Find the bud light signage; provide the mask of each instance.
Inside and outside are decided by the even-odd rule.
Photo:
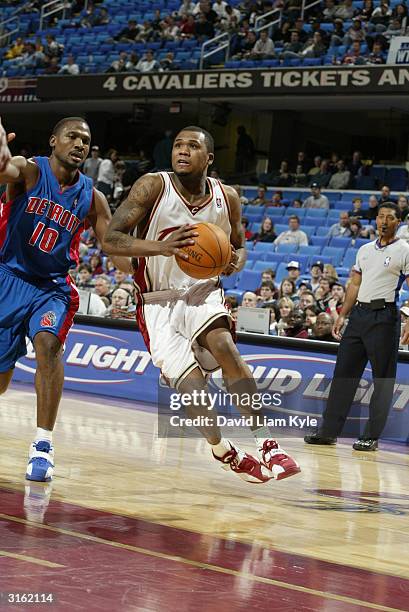
[[[140,333],[136,331],[80,325],[75,325],[68,336],[63,357],[65,366],[65,388],[77,391],[144,402],[158,405],[159,371],[153,365]],[[276,399],[270,411],[273,416],[289,420],[292,414],[292,425],[301,430],[322,414],[329,391],[336,355],[322,352],[305,351],[281,346],[261,346],[246,343],[237,345],[241,354],[249,366],[256,381],[258,394],[267,394]],[[393,396],[391,413],[384,433],[385,437],[404,441],[408,438],[409,410],[409,363],[400,362]],[[371,370],[368,366],[358,386],[350,416],[343,435],[357,436],[358,429],[366,420],[373,387]],[[27,355],[16,364],[14,380],[33,383],[36,365],[33,347],[29,342]],[[211,376],[208,389],[215,394],[225,392],[220,370]]]

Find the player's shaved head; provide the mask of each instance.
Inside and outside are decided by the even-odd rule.
[[[59,132],[69,123],[82,123],[86,125],[87,125],[89,132],[90,130],[87,121],[82,117],[67,117],[62,119],[54,126],[54,127],[52,131],[52,135],[58,135]]]
[[[188,126],[180,130],[176,137],[177,138],[181,132],[191,132],[202,133],[204,136],[206,146],[208,154],[209,153],[214,153],[214,141],[212,135],[206,130],[205,129],[198,126]]]

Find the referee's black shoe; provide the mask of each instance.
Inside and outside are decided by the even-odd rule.
[[[337,437],[330,437],[323,435],[319,432],[316,432],[311,434],[304,437],[304,442],[308,444],[323,445],[335,445],[337,441]]]
[[[376,451],[378,448],[378,439],[369,439],[359,438],[353,445],[353,449],[359,451]]]

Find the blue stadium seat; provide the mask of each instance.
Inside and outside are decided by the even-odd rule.
[[[254,251],[259,253],[272,252],[274,251],[274,248],[273,243],[257,242],[254,247]]]
[[[277,262],[256,261],[253,266],[253,270],[261,273],[266,269],[271,269],[275,271],[276,270],[278,265],[279,265],[278,262]]]
[[[319,237],[325,237],[327,236],[329,231],[329,227],[327,226],[321,226],[317,228],[316,232],[316,236]]]
[[[269,207],[264,210],[266,210],[265,215],[266,216],[270,217],[274,222],[275,223],[278,221],[283,221],[285,218],[280,208],[270,207]]]
[[[260,214],[260,217],[262,217],[264,213],[264,207],[262,206],[260,206],[248,204],[247,206],[246,204],[246,216],[249,214]]]
[[[335,264],[334,257],[332,256],[320,254],[320,255],[317,256],[313,258],[312,257],[310,261],[310,265],[315,261],[319,261],[323,263],[324,265],[327,264],[327,263],[332,265],[335,266]]]
[[[373,165],[369,170],[369,175],[380,185],[385,183],[386,173],[386,168],[385,166],[377,165]]]
[[[302,209],[306,211],[306,214],[307,218],[314,218],[314,222],[315,220],[316,219],[321,219],[321,220],[327,216],[328,212],[326,209]]]
[[[348,249],[344,256],[343,262],[342,263],[343,267],[349,268],[349,269],[355,264],[356,258],[356,254],[358,249]]]
[[[273,264],[277,264],[276,266],[277,268],[278,264],[287,259],[287,255],[284,253],[271,252],[273,253],[266,253],[264,258],[267,267],[272,267]]]
[[[354,248],[359,248],[364,245],[369,243],[370,241],[369,239],[363,238],[359,238],[354,241]]]
[[[282,282],[282,280],[288,276],[288,272],[286,268],[287,264],[286,262],[282,262],[277,267],[275,280],[276,284],[278,284]]]
[[[340,200],[333,202],[333,209],[340,211],[341,210],[348,210],[350,206],[350,202],[348,203],[344,200]]]
[[[253,223],[255,222],[259,224],[260,226],[263,217],[262,212],[258,215],[259,214],[247,214],[245,215],[249,222],[249,223]]]
[[[225,291],[225,296],[229,296],[234,297],[236,298],[239,305],[241,304],[243,295],[244,295],[245,291],[242,289],[241,289],[235,288],[237,289],[230,289]]]
[[[278,244],[276,248],[276,252],[279,253],[296,253],[298,249],[296,245],[290,244]]]
[[[247,260],[252,261],[257,261],[261,259],[262,255],[262,253],[251,250],[247,250]]]
[[[312,256],[317,255],[320,253],[321,249],[321,245],[302,245],[304,246],[300,246],[298,253],[294,257],[295,260],[297,256],[298,258],[298,254],[303,255]]]
[[[340,210],[334,209],[336,210],[329,210],[328,213],[327,222],[328,220],[328,225],[331,225],[337,222],[339,219]],[[348,207],[345,203],[344,205],[344,210],[350,210],[348,209],[353,207],[352,206]]]
[[[334,237],[330,239],[330,242],[329,246],[334,247],[343,248],[344,250],[350,246],[351,242],[351,238],[347,237]]]
[[[326,246],[328,247],[323,247],[321,254],[321,255],[326,256],[332,257],[335,263],[334,265],[340,265],[343,259],[344,253],[345,253],[345,249],[341,248]]]
[[[245,243],[245,247],[247,251],[252,251],[254,247],[254,245],[253,241],[246,241]]]
[[[325,218],[325,216],[321,218],[314,217],[310,217],[308,214],[303,220],[301,229],[303,229],[307,226],[314,227],[312,228],[317,228],[321,226]]]
[[[237,288],[243,289],[246,291],[253,291],[260,286],[261,278],[261,272],[256,272],[252,270],[243,270],[238,281]]]
[[[392,190],[401,191],[406,191],[408,183],[408,174],[405,168],[388,168],[386,175],[386,184],[389,185]]]
[[[255,261],[250,259],[247,259],[245,263],[244,269],[253,269],[254,267]]]
[[[232,289],[236,288],[241,273],[237,274],[234,274],[230,276],[225,276],[221,277],[222,279],[222,285],[224,290]]]
[[[358,176],[355,180],[355,187],[359,189],[366,190],[372,190],[376,189],[376,181],[374,177],[368,176]]]
[[[302,219],[306,216],[307,212],[307,209],[298,208],[290,206],[285,210],[285,216],[286,218],[290,216],[295,215]],[[308,211],[311,212],[311,211],[312,210]]]

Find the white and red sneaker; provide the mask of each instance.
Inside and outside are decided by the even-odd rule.
[[[259,454],[262,464],[271,472],[274,479],[279,480],[289,477],[301,472],[301,470],[297,462],[291,457],[281,448],[276,440],[272,439],[268,439],[263,441],[263,446],[259,450]]]
[[[266,467],[260,463],[258,459],[234,446],[230,441],[229,442],[231,449],[224,454],[223,457],[217,457],[212,450],[213,458],[222,463],[222,469],[227,470],[231,470],[241,478],[247,482],[254,483],[265,483],[273,477]]]

